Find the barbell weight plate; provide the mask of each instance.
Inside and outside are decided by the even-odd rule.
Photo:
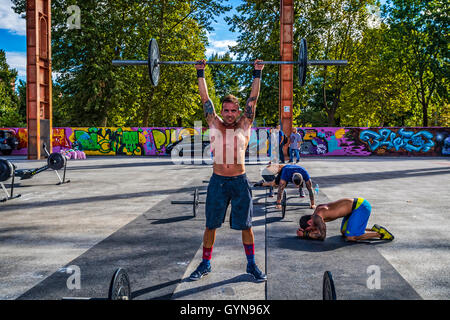
[[[196,217],[199,204],[199,196],[198,189],[195,189],[194,194],[193,212],[193,216]]]
[[[298,57],[299,63],[299,80],[300,86],[304,86],[306,81],[307,65],[307,44],[306,39],[302,38],[300,42],[299,51],[299,59]]]
[[[323,278],[323,300],[336,300],[336,293],[334,283],[331,272],[329,271],[325,271]]]
[[[129,278],[127,272],[122,268],[118,268],[114,273],[110,286],[109,291],[108,300],[131,300],[131,288]]]
[[[3,158],[0,158],[0,182],[6,181],[7,180],[12,176],[14,169],[14,168],[11,162]]]
[[[282,219],[286,218],[285,217],[287,204],[287,195],[286,190],[283,190],[283,194],[281,202],[282,210]]]
[[[155,39],[151,39],[149,44],[148,51],[148,62],[149,74],[151,82],[153,86],[157,86],[159,81],[160,75],[160,67],[159,63],[160,59],[159,48],[156,40]]]
[[[62,154],[58,153],[53,153],[48,157],[47,162],[49,168],[55,170],[59,170],[63,168],[65,164],[66,160],[66,159]]]

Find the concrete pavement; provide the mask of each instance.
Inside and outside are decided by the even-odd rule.
[[[189,199],[197,186],[204,193],[211,171],[211,165],[175,165],[167,158],[117,157],[91,157],[86,160],[69,161],[67,174],[72,183],[57,186],[57,176],[51,171],[43,172],[31,180],[19,181],[16,191],[23,197],[0,204],[0,299],[58,299],[64,296],[83,296],[106,297],[110,279],[115,269],[120,266],[129,271],[134,299],[222,299],[289,299],[321,299],[322,272],[329,270],[333,273],[338,299],[450,299],[450,236],[448,232],[450,225],[450,161],[446,158],[369,157],[365,158],[303,158],[301,163],[320,187],[319,203],[346,197],[365,197],[373,205],[369,227],[376,223],[386,226],[396,237],[395,241],[352,244],[344,241],[339,234],[340,221],[329,223],[326,242],[299,240],[295,235],[299,217],[313,211],[307,208],[288,208],[285,220],[274,207],[255,207],[254,226],[256,241],[256,261],[269,277],[267,283],[255,283],[245,272],[246,261],[239,231],[231,230],[227,222],[218,231],[212,260],[213,272],[200,281],[190,282],[186,279],[200,262],[204,222],[204,206],[200,204],[200,213],[194,219],[191,205],[170,205],[171,199]],[[66,267],[79,266],[81,274],[81,289],[68,289]],[[259,180],[262,164],[249,164],[246,170],[251,181]],[[43,161],[31,161],[10,157],[19,168],[30,168],[42,165]],[[374,269],[380,272],[380,289],[369,289]],[[264,191],[254,191],[254,197],[264,199]],[[288,194],[295,195],[295,190],[291,189]]]

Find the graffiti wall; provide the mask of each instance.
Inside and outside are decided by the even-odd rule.
[[[303,140],[300,153],[304,156],[450,156],[450,128],[435,127],[425,128],[352,128],[316,127],[312,128],[297,128]],[[93,127],[89,128],[81,127],[64,128],[53,128],[53,153],[72,148],[75,141],[79,144],[86,155],[108,155],[149,156],[168,155],[171,144],[185,137],[201,134],[204,141],[209,141],[209,130],[202,128],[153,127],[149,128],[123,127],[119,128],[109,127]],[[257,148],[259,154],[267,155],[270,145],[270,128],[253,128],[250,140],[250,148]],[[12,155],[27,155],[27,128],[2,128],[1,130],[9,130],[14,134],[19,143],[16,150],[12,150]],[[0,134],[0,153],[2,140]]]

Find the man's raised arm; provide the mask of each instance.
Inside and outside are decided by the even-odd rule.
[[[195,69],[196,67],[197,72],[199,91],[201,97],[201,101],[203,106],[204,114],[208,125],[211,125],[212,121],[217,117],[214,106],[212,102],[209,97],[208,90],[205,78],[205,74],[206,60],[200,60],[199,64],[195,64]]]
[[[244,113],[245,118],[251,123],[254,121],[256,108],[257,99],[258,99],[260,91],[260,86],[262,71],[265,65],[256,63],[262,60],[256,60],[254,66],[252,89],[251,90],[250,96],[247,101],[246,104],[245,108]]]

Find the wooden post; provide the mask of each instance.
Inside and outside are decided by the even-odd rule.
[[[285,134],[289,137],[292,130],[293,100],[293,65],[280,65],[279,74],[279,110],[281,126]],[[280,0],[280,51],[281,61],[294,61],[293,52],[293,34],[294,12],[294,0]],[[286,145],[284,149],[286,151],[288,146]]]
[[[26,13],[27,21],[26,25],[27,29],[27,120],[28,142],[28,159],[41,159],[45,154],[42,148],[44,142],[52,153],[52,94],[51,61],[51,0],[27,0],[27,4]]]

